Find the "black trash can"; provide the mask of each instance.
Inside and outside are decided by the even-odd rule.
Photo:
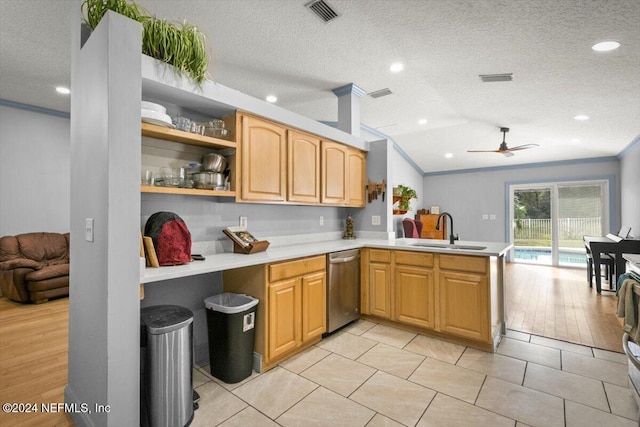
[[[193,313],[187,308],[175,305],[161,305],[142,308],[141,314],[141,425],[150,427],[187,426],[192,422],[194,411],[192,380],[192,357]]]
[[[223,293],[205,298],[205,304],[207,311],[207,317],[210,363],[210,371],[212,375],[227,383],[236,383],[245,379],[251,375],[253,364],[253,353],[254,347],[256,310],[258,299],[243,294]]]

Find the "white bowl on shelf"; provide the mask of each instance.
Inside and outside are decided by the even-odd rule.
[[[141,111],[141,118],[142,122],[148,123],[165,127],[175,128],[172,122],[171,117],[166,114],[151,110],[143,109]]]
[[[141,104],[141,109],[145,110],[149,110],[158,112],[162,114],[166,114],[166,109],[163,105],[151,102],[146,101],[142,101]]]

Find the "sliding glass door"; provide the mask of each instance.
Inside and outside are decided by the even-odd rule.
[[[510,185],[510,195],[511,217],[513,221],[511,229],[511,240],[515,247],[511,257],[514,261],[559,266],[586,267],[586,258],[583,240],[583,235],[605,235],[608,228],[608,216],[605,208],[608,204],[608,195],[606,181],[595,181],[591,182],[574,182],[514,185]]]
[[[513,190],[512,195],[513,201],[512,205],[514,222],[512,239],[515,247],[515,261],[528,262],[548,265],[552,265],[552,252],[551,201],[552,187],[529,186],[525,188],[517,188]]]

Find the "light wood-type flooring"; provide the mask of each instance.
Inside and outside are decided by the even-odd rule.
[[[603,292],[599,295],[587,284],[584,270],[565,269],[521,264],[508,264],[506,273],[508,286],[507,299],[508,328],[514,330],[620,352],[621,346],[622,327],[615,314],[617,300],[614,293]],[[16,303],[0,297],[0,403],[62,403],[64,387],[67,381],[68,299],[64,298],[37,305]],[[70,426],[74,424],[65,413],[9,414],[0,411],[0,426]]]
[[[0,426],[72,426],[73,422],[64,412],[54,413],[42,413],[40,403],[63,403],[64,388],[67,382],[68,342],[68,298],[62,298],[38,305],[17,303],[2,297],[0,301],[0,403],[25,403],[37,405],[38,413],[10,413],[0,412]]]
[[[616,318],[617,298],[614,292],[603,291],[597,295],[594,282],[593,288],[589,287],[584,269],[559,268],[533,265],[507,263],[506,274],[507,289],[506,293],[507,321],[507,328],[532,334],[576,343],[613,351],[622,352],[622,339],[623,331],[620,319]],[[603,281],[603,288],[608,288],[608,284]]]

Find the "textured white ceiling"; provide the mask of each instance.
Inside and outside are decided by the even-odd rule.
[[[309,0],[138,0],[151,13],[164,18],[186,20],[204,29],[212,55],[209,71],[215,81],[262,99],[268,94],[277,94],[279,106],[318,120],[337,121],[337,99],[330,90],[351,82],[370,92],[388,87],[394,94],[381,98],[362,97],[362,123],[388,135],[426,172],[618,155],[640,132],[640,1],[628,0],[326,0],[341,16],[330,23],[323,23],[304,6]],[[56,85],[69,83],[71,0],[0,0],[0,98],[68,112],[68,100],[52,92]],[[492,153],[466,154],[467,149],[497,149],[502,137],[500,126],[510,127],[506,142],[511,146],[532,143],[541,145],[508,158]],[[621,41],[621,49],[607,53],[592,52],[591,45],[606,38]],[[513,73],[512,83],[481,83],[478,74]],[[390,64],[397,61],[405,63],[405,71],[394,75],[387,70]],[[572,118],[579,113],[591,116],[589,122],[577,122]],[[428,125],[418,125],[419,118],[428,118]],[[444,159],[446,151],[454,154],[453,159]]]

